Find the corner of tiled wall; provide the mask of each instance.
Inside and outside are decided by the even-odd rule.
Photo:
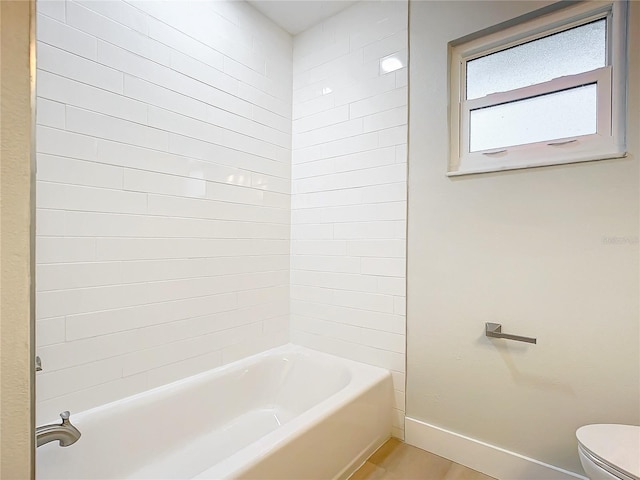
[[[361,2],[296,37],[292,38],[244,2],[177,2],[49,0],[38,2],[37,160],[38,164],[37,345],[46,370],[37,376],[39,421],[52,420],[60,410],[79,411],[234,360],[288,340],[392,370],[396,401],[394,435],[403,438],[405,349],[405,272],[407,64],[407,2]]]
[[[392,370],[395,395],[394,436],[404,438],[405,370],[405,317],[406,207],[408,6],[406,2],[380,2],[362,1],[294,38],[291,281],[291,334],[293,342]]]

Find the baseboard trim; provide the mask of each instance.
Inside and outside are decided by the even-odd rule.
[[[486,443],[409,417],[405,417],[405,442],[409,444],[436,454],[500,480],[589,480],[580,475]]]

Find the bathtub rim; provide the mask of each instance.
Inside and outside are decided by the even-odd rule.
[[[306,356],[314,355],[323,356],[335,362],[344,362],[348,364],[352,364],[356,367],[361,366],[370,367],[376,369],[382,368],[368,365],[292,343],[287,343],[219,366],[164,384],[100,405],[78,412],[71,412],[75,422],[82,422],[84,418],[101,413],[104,410],[117,407],[122,407],[153,395],[161,395],[167,392],[191,385],[195,385],[205,382],[211,378],[224,375],[257,363],[263,359],[289,354],[296,353]],[[352,377],[342,389],[347,387],[353,379]],[[60,418],[51,418],[51,422],[57,422]]]

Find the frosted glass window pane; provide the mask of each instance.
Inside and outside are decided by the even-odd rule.
[[[467,62],[467,99],[479,98],[495,92],[507,91],[548,81],[558,77],[586,72],[602,67],[606,65],[606,20],[602,19],[504,50]]]
[[[554,93],[470,111],[470,151],[472,152],[557,139],[582,135],[594,134],[597,130],[596,122],[597,118],[596,83]]]

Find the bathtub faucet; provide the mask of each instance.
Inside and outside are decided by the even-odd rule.
[[[60,446],[65,447],[73,444],[80,438],[81,434],[79,430],[73,425],[71,423],[69,419],[70,415],[69,411],[66,411],[59,414],[62,420],[62,424],[50,424],[42,426],[36,428],[36,439],[37,447],[53,441],[59,441]]]

